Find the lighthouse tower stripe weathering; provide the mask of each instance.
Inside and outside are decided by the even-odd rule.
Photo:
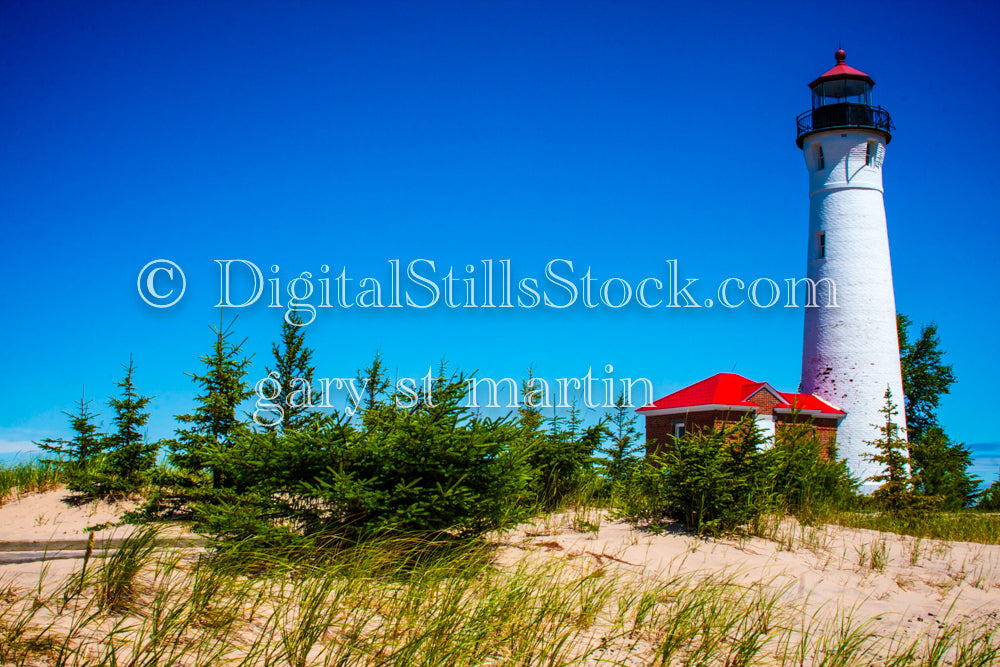
[[[837,432],[838,455],[846,457],[853,472],[862,480],[879,471],[864,457],[873,451],[866,443],[881,437],[877,425],[885,419],[879,412],[888,386],[899,409],[897,420],[902,435],[906,432],[895,306],[883,194],[882,165],[893,127],[886,110],[872,105],[871,92],[874,82],[869,76],[846,65],[844,50],[836,51],[837,66],[811,83],[812,108],[798,117],[797,144],[802,148],[809,175],[810,219],[807,255],[807,276],[822,285],[817,296],[818,307],[805,308],[804,338],[800,392],[818,395],[847,413]],[[828,299],[835,297],[836,307],[829,307]]]

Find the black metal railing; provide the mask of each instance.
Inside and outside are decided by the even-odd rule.
[[[801,147],[805,136],[813,132],[826,129],[843,128],[869,128],[883,131],[887,136],[887,143],[894,128],[889,114],[885,109],[862,104],[841,103],[817,107],[801,114],[797,118],[797,144]]]

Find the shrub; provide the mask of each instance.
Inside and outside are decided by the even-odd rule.
[[[911,442],[909,446],[917,488],[923,495],[940,498],[942,510],[954,511],[971,505],[975,501],[980,480],[969,472],[972,461],[972,452],[963,443],[952,443],[942,429],[936,425],[924,429],[920,441]]]
[[[995,512],[1000,510],[1000,479],[992,483],[981,495],[977,508],[981,510]]]
[[[624,501],[635,517],[653,520],[666,517],[679,521],[689,530],[701,534],[719,535],[729,533],[760,516],[766,507],[763,489],[763,459],[759,450],[763,439],[752,418],[748,417],[734,425],[696,430],[671,441],[647,462],[634,477],[636,490]]]
[[[421,397],[413,408],[399,408],[393,399],[377,406],[377,415],[366,415],[364,429],[355,429],[342,418],[331,417],[299,432],[245,433],[220,448],[206,447],[204,463],[228,481],[227,487],[193,503],[196,518],[210,534],[223,541],[262,541],[324,535],[338,539],[357,540],[373,534],[404,534],[470,536],[508,525],[524,516],[525,495],[530,476],[523,451],[514,445],[519,430],[510,419],[476,419],[463,404],[467,387],[464,376],[437,379],[430,397]]]
[[[817,515],[834,508],[843,508],[851,504],[856,496],[858,481],[853,478],[845,459],[838,460],[835,444],[825,447],[809,423],[797,423],[786,426],[777,432],[773,446],[762,454],[766,480],[765,487],[770,494],[770,502],[773,509],[794,514],[804,523],[811,523]]]
[[[593,484],[593,455],[607,432],[603,421],[585,428],[574,403],[566,420],[555,414],[546,422],[538,405],[544,399],[538,394],[530,368],[528,378],[521,383],[525,399],[518,409],[514,447],[524,456],[531,473],[529,487],[533,502],[543,509],[551,510],[584,488]]]

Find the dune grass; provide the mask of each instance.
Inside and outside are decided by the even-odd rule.
[[[888,637],[855,620],[848,609],[820,620],[783,600],[784,591],[765,582],[743,587],[730,578],[692,573],[658,580],[589,561],[523,558],[511,565],[499,566],[486,542],[455,549],[399,538],[358,545],[325,558],[295,559],[234,551],[221,560],[199,552],[154,548],[150,531],[139,531],[116,551],[97,552],[85,572],[76,571],[62,582],[46,580],[26,591],[0,585],[0,664],[25,666],[204,665],[262,666],[487,665],[884,665],[990,665],[1000,660],[1000,642],[995,628],[947,619],[933,636],[913,638]]]
[[[59,467],[37,461],[31,461],[9,465],[0,465],[0,506],[11,500],[31,493],[42,492],[52,488],[63,482],[63,475]]]
[[[957,512],[933,512],[910,514],[894,514],[879,512],[864,513],[860,512],[835,512],[826,517],[826,522],[850,528],[860,528],[911,536],[926,539],[971,542],[995,545],[1000,544],[1000,514],[968,510]]]
[[[139,529],[116,548],[101,548],[61,581],[43,571],[36,586],[21,589],[0,581],[0,665],[69,667],[229,665],[243,667],[265,666],[486,665],[816,665],[988,665],[1000,663],[1000,638],[996,624],[948,617],[926,637],[889,634],[853,617],[851,608],[817,616],[790,600],[786,590],[767,581],[742,586],[735,578],[691,572],[661,580],[600,561],[526,557],[502,566],[488,541],[458,545],[397,537],[333,549],[262,550],[256,545],[211,553],[167,547],[157,542],[154,529]],[[832,523],[939,539],[960,539],[996,544],[996,516],[971,514],[901,518],[845,512],[827,517]],[[825,549],[821,528],[796,524],[792,535],[777,518],[758,527],[758,533],[794,548]],[[603,513],[589,497],[562,507],[576,531],[599,529]],[[29,469],[16,489],[43,489],[57,482]],[[859,556],[867,569],[884,568],[884,552],[875,548]],[[983,523],[963,526],[969,516]]]

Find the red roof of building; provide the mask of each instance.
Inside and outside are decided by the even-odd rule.
[[[781,393],[792,409],[804,411],[818,411],[822,413],[834,415],[845,415],[847,414],[817,396],[810,394],[786,393]]]
[[[840,49],[834,54],[838,64],[808,85],[811,88],[819,83],[836,79],[855,79],[867,81],[870,85],[874,85],[874,81],[866,74],[845,64],[846,53],[843,49]]]
[[[749,399],[764,387],[780,401],[776,408],[788,410],[798,410],[842,417],[845,413],[815,395],[780,392],[764,382],[756,382],[734,373],[719,373],[659,399],[638,409],[639,412],[685,408],[695,411],[700,407],[707,409],[715,409],[719,407],[754,408],[760,405]]]

